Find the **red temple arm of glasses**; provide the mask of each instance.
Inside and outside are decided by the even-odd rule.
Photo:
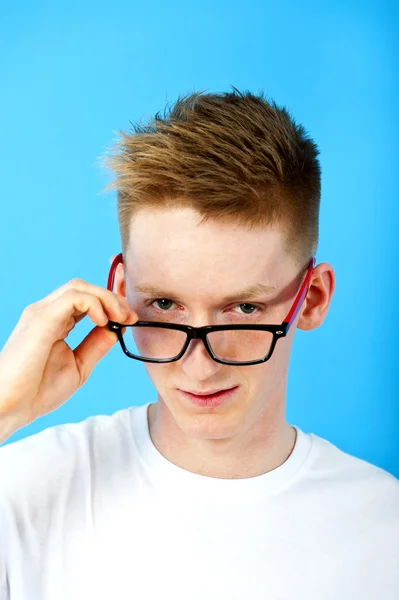
[[[307,272],[307,274],[298,293],[293,305],[287,316],[283,322],[288,324],[287,331],[296,317],[301,307],[308,290],[308,287],[313,269],[316,262],[316,258],[312,256]],[[120,252],[114,259],[109,273],[107,285],[107,289],[112,291],[113,289],[115,275],[118,264],[123,262],[123,256]]]
[[[308,267],[307,273],[299,291],[292,307],[288,314],[284,320],[284,322],[288,323],[287,332],[289,328],[290,328],[298,313],[307,294],[309,284],[311,276],[314,266],[316,262],[316,258],[313,256]]]

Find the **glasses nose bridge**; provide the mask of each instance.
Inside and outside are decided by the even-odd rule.
[[[190,340],[198,339],[202,340],[205,345],[206,331],[202,328],[204,327],[191,327],[190,336]]]
[[[208,347],[207,346],[206,336],[207,332],[203,327],[197,327],[191,326],[189,332],[188,341],[185,353],[186,353],[191,343],[191,341],[196,340],[202,340],[203,344],[204,347],[208,354],[213,358]]]

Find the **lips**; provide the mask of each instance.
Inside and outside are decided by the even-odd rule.
[[[194,391],[182,390],[188,393],[198,396],[206,396],[215,394],[232,389],[233,388],[226,388],[222,389],[218,389],[213,391],[201,392]]]
[[[234,387],[229,389],[224,389],[221,391],[211,394],[204,395],[204,394],[197,395],[192,393],[179,390],[182,396],[185,401],[205,409],[210,408],[218,408],[228,404],[233,397],[234,397],[235,393],[239,386]]]

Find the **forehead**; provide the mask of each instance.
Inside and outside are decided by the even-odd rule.
[[[163,210],[142,210],[132,217],[130,225],[130,236],[126,259],[127,269],[127,278],[132,284],[164,286],[188,292],[189,288],[218,295],[228,294],[232,289],[238,289],[256,283],[278,286],[286,280],[295,270],[285,256],[281,231],[277,228],[248,229],[238,225],[210,220],[199,225],[200,217],[194,210],[187,208],[175,208]]]

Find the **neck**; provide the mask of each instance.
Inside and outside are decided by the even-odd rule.
[[[151,439],[158,451],[173,464],[193,473],[210,477],[226,479],[238,479],[258,476],[275,469],[286,461],[295,447],[296,430],[286,422],[282,404],[279,410],[272,411],[265,409],[252,416],[252,423],[247,419],[247,426],[233,436],[213,438],[198,435],[198,429],[195,436],[178,425],[173,415],[161,398],[157,403],[149,405],[148,426]]]

